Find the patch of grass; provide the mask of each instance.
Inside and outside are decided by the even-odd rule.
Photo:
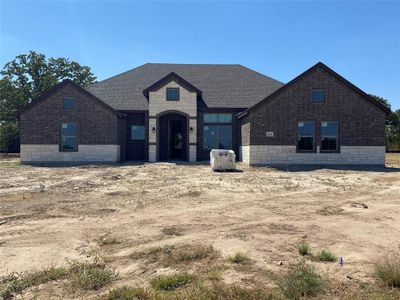
[[[392,287],[400,288],[400,258],[398,257],[388,257],[383,259],[376,263],[375,268],[375,272],[377,277],[381,279],[387,286]]]
[[[287,274],[287,275],[280,279],[277,283],[283,291],[284,295],[290,299],[300,299],[303,297],[311,297],[316,295],[322,291],[324,287],[324,283],[320,275],[317,274],[312,266],[306,264],[302,261],[294,265],[291,265]]]
[[[309,244],[305,241],[304,241],[298,246],[297,250],[298,249],[299,254],[303,256],[307,255],[311,255],[311,250]]]
[[[212,260],[216,258],[220,255],[218,250],[214,249],[211,245],[194,244],[194,245],[165,246],[164,247],[154,248],[146,252],[133,253],[130,257],[134,259],[143,258],[147,260],[147,262],[156,262],[166,267],[171,266],[185,264],[196,261],[205,260],[205,259]]]
[[[151,293],[146,290],[142,288],[135,288],[124,286],[122,287],[114,288],[110,290],[107,294],[102,296],[100,299],[103,300],[147,300],[152,298]]]
[[[116,237],[112,236],[104,236],[100,238],[99,237],[98,244],[101,246],[105,246],[119,244],[121,243]]]
[[[220,271],[215,269],[213,269],[209,270],[206,274],[208,280],[209,279],[211,281],[220,281],[222,279],[222,275]]]
[[[333,262],[337,260],[337,258],[335,254],[334,254],[329,250],[322,250],[315,255],[315,259],[322,262]]]
[[[242,252],[238,251],[239,252],[235,252],[234,255],[228,257],[228,260],[233,263],[238,264],[243,264],[241,265],[248,264],[252,261],[251,260],[250,257],[246,254]]]
[[[115,280],[117,276],[113,271],[105,267],[105,265],[97,263],[90,263],[72,262],[69,267],[69,278],[73,287],[74,288],[78,288],[84,290],[97,290],[101,288]]]
[[[172,297],[168,298],[168,299],[203,300],[221,300],[225,299],[230,300],[264,300],[283,299],[272,292],[260,287],[253,288],[247,287],[243,287],[236,285],[228,285],[221,282],[214,282],[210,287],[199,284],[193,285],[186,289],[181,290],[174,293]]]
[[[44,270],[18,274],[14,273],[7,275],[2,278],[0,282],[0,298],[5,299],[12,299],[15,295],[20,294],[25,290],[31,287],[46,283],[52,281],[60,280],[67,278],[67,270],[63,267],[52,267]]]
[[[19,275],[15,273],[11,273],[1,278],[0,284],[0,298],[5,300],[9,299],[13,299],[16,294],[20,294],[24,289],[24,287],[20,279]]]
[[[193,278],[189,274],[185,273],[181,273],[177,274],[169,275],[158,276],[154,278],[150,281],[151,286],[155,289],[157,290],[161,290],[168,291],[176,289],[187,284],[191,282]]]

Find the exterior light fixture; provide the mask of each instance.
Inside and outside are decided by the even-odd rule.
[[[193,132],[194,131],[193,127],[190,127],[190,131]]]
[[[156,129],[154,125],[152,128],[152,133],[155,133]]]

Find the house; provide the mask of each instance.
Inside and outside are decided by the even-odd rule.
[[[233,149],[242,162],[252,165],[277,164],[366,164],[383,165],[385,152],[385,121],[390,110],[373,99],[361,90],[322,63],[318,63],[286,84],[239,65],[175,64],[147,64],[84,88],[66,79],[18,112],[21,124],[21,159],[23,163],[80,162],[167,161],[181,160],[190,162],[208,160],[210,150],[214,148]]]

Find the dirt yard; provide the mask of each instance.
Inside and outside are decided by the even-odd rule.
[[[273,274],[283,274],[289,266],[301,258],[296,247],[303,241],[307,241],[314,253],[326,248],[345,261],[343,267],[337,261],[329,263],[306,258],[324,278],[328,278],[334,283],[325,298],[344,298],[365,286],[381,287],[374,274],[374,263],[382,257],[399,254],[400,250],[400,154],[388,155],[386,168],[364,170],[358,169],[296,169],[252,168],[239,164],[240,173],[215,173],[206,165],[178,165],[170,163],[112,166],[38,167],[20,165],[16,158],[0,161],[0,277],[15,272],[31,272],[65,264],[69,261],[83,261],[99,259],[118,274],[118,278],[104,287],[93,292],[70,291],[65,280],[42,284],[23,291],[24,299],[94,298],[114,287],[123,285],[150,288],[149,281],[156,275],[173,273],[182,270],[195,273],[204,266],[199,264],[161,265],[145,256],[153,249],[186,245],[211,245],[219,252],[218,265],[223,283],[248,286],[261,285],[273,289],[277,286]],[[238,251],[245,253],[252,260],[249,266],[237,267],[226,258]],[[395,298],[400,295],[399,289],[393,289],[390,295]],[[200,263],[214,268],[211,261]]]

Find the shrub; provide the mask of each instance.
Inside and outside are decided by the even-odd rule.
[[[304,256],[307,255],[311,255],[311,251],[309,245],[306,241],[303,241],[298,247],[298,251],[300,255]]]
[[[114,288],[111,290],[105,295],[100,298],[103,300],[134,300],[132,299],[139,300],[144,300],[151,299],[151,296],[149,292],[142,288],[135,288],[124,286],[122,287]]]
[[[13,299],[15,294],[17,294],[21,293],[24,289],[23,285],[17,273],[12,273],[5,276],[1,279],[0,294],[0,298],[3,299]]]
[[[315,258],[320,261],[325,262],[333,262],[337,260],[337,257],[329,250],[323,250],[317,253]]]
[[[154,248],[149,251],[145,252],[134,253],[129,256],[134,259],[145,258],[149,262],[157,262],[166,267],[176,265],[182,264],[186,264],[191,262],[206,259],[213,259],[219,256],[219,252],[210,245],[195,244],[194,245],[167,246],[156,248]]]
[[[191,282],[192,278],[192,276],[191,276],[186,273],[181,273],[179,274],[167,275],[163,276],[159,276],[152,279],[150,283],[151,283],[152,287],[157,290],[162,290],[166,291],[173,290],[177,288],[185,285]]]
[[[235,252],[233,256],[229,256],[228,259],[230,261],[233,263],[238,264],[247,264],[251,262],[251,260],[245,253],[241,252]]]
[[[291,299],[299,299],[303,297],[307,297],[314,296],[323,290],[324,284],[322,278],[317,274],[312,266],[308,265],[303,261],[302,261],[294,265],[291,265],[288,272],[286,276],[282,278],[278,281],[278,284],[282,290],[285,296]]]
[[[375,268],[375,272],[378,277],[379,278],[387,285],[391,287],[393,287],[400,288],[400,258],[390,257],[383,259],[377,263],[376,262]]]
[[[1,282],[0,297],[4,299],[9,299],[13,298],[13,295],[22,293],[25,289],[42,284],[52,281],[64,279],[67,277],[67,271],[64,267],[60,267],[56,268],[52,266],[51,268],[39,271],[37,271],[21,274],[12,273],[2,278]]]
[[[108,269],[103,265],[98,263],[90,264],[92,263],[88,263],[72,262],[69,268],[69,278],[73,286],[85,290],[97,290],[108,284],[117,278],[112,270]]]

